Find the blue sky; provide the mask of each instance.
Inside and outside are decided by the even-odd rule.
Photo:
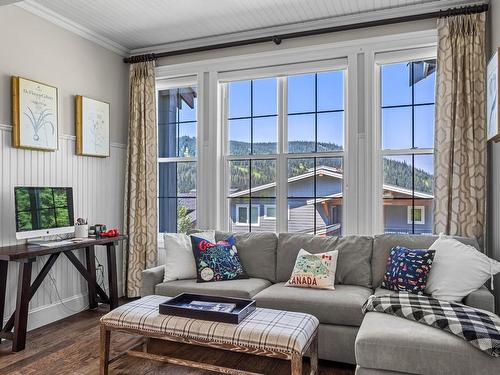
[[[343,71],[318,73],[316,84],[314,74],[290,76],[288,80],[288,107],[289,141],[315,141],[314,128],[315,115],[316,102],[318,111],[342,111],[318,114],[318,140],[343,145]],[[266,116],[275,115],[274,117],[254,118],[254,142],[276,142],[277,126],[277,82],[276,78],[253,80],[253,108],[251,108],[251,86],[250,81],[241,81],[229,83],[229,118],[257,116]],[[230,139],[249,143],[251,135],[250,120],[230,120]],[[317,83],[317,99],[315,95],[315,87]]]

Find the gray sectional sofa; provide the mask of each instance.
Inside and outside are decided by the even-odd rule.
[[[460,339],[445,332],[400,318],[374,312],[363,315],[360,308],[370,295],[389,292],[380,288],[388,256],[392,247],[398,245],[413,248],[427,248],[436,240],[435,236],[384,235],[372,237],[364,236],[326,237],[288,233],[235,233],[236,243],[240,257],[249,279],[204,283],[198,283],[194,280],[181,280],[163,283],[164,267],[160,266],[144,271],[142,295],[155,294],[173,296],[183,292],[199,293],[255,299],[258,306],[263,307],[310,313],[320,320],[319,341],[319,358],[358,365],[356,374],[454,374],[500,374],[500,360],[490,358]],[[292,272],[297,254],[301,248],[313,253],[340,250],[334,291],[283,286]],[[468,305],[492,311],[494,307],[494,296],[484,287],[466,297],[464,301]],[[458,237],[460,241],[477,247],[476,240]],[[216,232],[216,240],[224,239],[230,233]]]

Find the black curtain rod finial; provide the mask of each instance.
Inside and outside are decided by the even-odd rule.
[[[126,63],[134,63],[145,62],[149,61],[156,60],[157,56],[153,53],[150,54],[138,55],[124,58],[123,61]]]

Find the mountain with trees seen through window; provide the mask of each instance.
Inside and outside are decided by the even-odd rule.
[[[411,165],[399,160],[384,158],[384,183],[412,190],[412,183],[413,177],[415,184],[415,191],[432,194],[433,175],[422,169],[414,168],[414,177]],[[252,177],[251,186],[255,187],[276,181],[276,165],[274,160],[253,160],[251,164]],[[231,190],[236,191],[248,189],[249,183],[250,162],[246,160],[237,160],[230,162]],[[196,187],[196,175],[194,163],[178,163],[178,192],[187,193]],[[314,167],[314,158],[288,158],[288,177],[293,177],[305,173]],[[179,156],[193,156],[196,145],[196,138],[184,136],[179,138]],[[289,145],[289,151],[295,154],[314,152],[315,143],[310,141],[291,141]],[[327,166],[342,170],[342,157],[322,157],[319,153],[316,162],[316,167]],[[250,142],[230,141],[230,150],[232,155],[249,155],[251,151]],[[276,143],[254,143],[254,154],[271,154],[276,153]],[[340,146],[332,143],[318,142],[317,147],[317,152],[334,151],[342,150]]]

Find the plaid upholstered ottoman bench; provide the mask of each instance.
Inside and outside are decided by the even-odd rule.
[[[101,374],[108,374],[108,365],[123,355],[131,356],[229,374],[256,374],[250,372],[187,360],[149,353],[147,349],[148,338],[152,338],[237,352],[283,359],[291,361],[291,375],[302,375],[302,360],[304,355],[309,354],[311,361],[311,375],[317,374],[318,362],[317,352],[318,344],[318,321],[313,315],[277,310],[258,308],[239,324],[232,324],[192,319],[175,316],[159,314],[159,304],[166,301],[168,297],[151,295],[118,307],[101,318],[101,351],[100,370]],[[118,331],[145,337],[142,350],[136,350],[138,345],[111,359],[109,358],[110,348],[110,336],[112,331]]]

